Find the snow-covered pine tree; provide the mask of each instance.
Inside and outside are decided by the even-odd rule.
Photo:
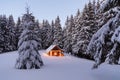
[[[91,3],[93,2],[89,2],[87,6],[86,4],[82,14],[81,19],[80,21],[82,22],[79,22],[80,27],[78,29],[77,36],[77,40],[75,45],[73,45],[73,51],[77,56],[84,57],[83,54],[86,54],[86,50],[90,40],[92,36],[97,30],[96,18],[95,15],[96,17],[95,10],[95,2]]]
[[[51,26],[51,44],[53,44],[54,38],[54,31],[55,25],[53,20],[52,19]]]
[[[8,39],[6,40],[9,40],[7,44],[9,45],[6,47],[8,47],[8,51],[12,51],[17,49],[16,46],[17,42],[16,41],[16,37],[15,33],[16,35],[15,30],[15,23],[12,15],[10,15],[8,19],[7,26],[8,32],[5,33],[9,33],[6,35],[8,35]]]
[[[60,23],[60,19],[58,15],[55,21],[55,25],[53,26],[55,26],[54,31],[54,39],[53,44],[57,45],[62,48],[63,46],[63,39],[62,41],[63,37],[62,28]]]
[[[51,38],[52,40],[51,33],[51,27],[48,21],[47,20],[43,20],[42,29],[42,34],[41,32],[42,38],[41,36],[42,40],[42,48],[44,49],[48,48],[51,44]]]
[[[9,44],[7,44],[8,40],[5,39],[9,36],[6,35],[7,29],[6,30],[7,23],[7,19],[5,15],[0,15],[0,53],[3,52],[7,51],[5,50],[7,45]]]
[[[66,22],[66,27],[64,33],[64,39],[63,37],[64,41],[63,39],[64,43],[63,50],[64,48],[65,52],[70,53],[72,52],[72,30],[74,27],[74,19],[72,14],[70,18],[68,16]]]
[[[75,17],[74,18],[74,23],[73,21],[74,25],[72,29],[72,40],[71,45],[72,43],[72,54],[76,54],[76,47],[75,46],[77,42],[78,32],[80,31],[81,27],[81,14],[79,10],[78,8],[78,10]]]
[[[29,9],[27,7],[27,13],[23,15],[24,18],[23,19],[24,21],[22,22],[22,26],[24,26],[24,29],[20,37],[20,39],[18,45],[19,48],[18,49],[19,56],[16,62],[15,67],[15,68],[20,69],[30,69],[34,68],[37,69],[41,68],[42,65],[43,67],[43,63],[40,55],[38,51],[39,38],[37,38],[37,34],[35,32],[34,28],[35,24],[34,23],[34,19],[31,13],[29,13]]]
[[[43,29],[40,28],[39,21],[37,19],[35,22],[35,29],[34,29],[37,34],[37,36],[39,39],[39,47],[37,48],[42,49],[42,42],[41,37],[42,31],[41,30]]]
[[[104,9],[103,9],[101,10],[105,13],[103,13],[103,17],[102,17],[104,21],[104,23],[101,28],[97,31],[98,32],[94,34],[89,44],[88,48],[88,52],[89,52],[91,56],[94,56],[95,62],[94,66],[93,67],[93,68],[97,68],[101,63],[105,62],[105,60],[112,64],[118,64],[119,59],[120,55],[119,52],[120,54],[119,43],[119,34],[120,18],[120,6],[112,7],[114,6],[109,7],[109,10],[107,7],[107,11],[105,10],[107,6],[105,5],[111,5],[118,4],[118,1],[116,0],[110,0],[112,2],[108,2],[110,1],[108,0],[106,0],[101,7],[104,7]],[[114,1],[117,3],[110,3],[113,2]]]
[[[98,26],[97,30],[101,28],[101,27],[104,23],[104,20],[100,18],[104,17],[103,16],[103,14],[100,8],[101,2],[100,0],[97,0],[96,7],[95,5],[96,9],[95,7],[96,16],[97,28]],[[103,21],[103,22],[102,23],[102,21]]]
[[[73,30],[74,30],[73,33],[74,31],[73,35],[72,48],[72,52],[74,55],[78,54],[79,46],[77,44],[78,41],[76,40],[78,39],[80,30],[81,30],[82,25],[81,21],[82,23],[82,18],[80,13],[79,10],[78,11],[74,19],[75,27]],[[86,9],[88,8],[86,7],[85,7]]]
[[[22,27],[21,23],[22,22],[19,16],[16,24],[16,28],[15,26],[16,30],[15,28],[16,38],[16,43],[18,43],[19,39],[20,36],[23,30],[23,25]],[[16,44],[16,48],[18,48],[18,44]]]
[[[67,43],[66,44],[67,40],[67,31],[69,20],[69,18],[68,15],[65,23],[65,27],[63,29],[63,48],[66,53],[68,52],[67,47],[66,49]]]

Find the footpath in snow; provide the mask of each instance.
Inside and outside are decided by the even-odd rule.
[[[19,70],[14,68],[15,63],[18,56],[17,51],[7,53],[3,54],[0,54],[0,80],[120,80],[120,67],[118,64],[117,66],[115,65],[102,64],[98,69],[94,70],[91,69],[92,66],[94,62],[92,61],[87,60],[73,57],[72,56],[58,57],[51,57],[47,56],[44,54],[44,50],[40,50],[42,51],[39,51],[42,57],[44,64],[44,66],[40,69],[34,70],[36,69],[28,70]]]

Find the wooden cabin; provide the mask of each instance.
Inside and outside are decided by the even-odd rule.
[[[55,45],[51,45],[46,51],[46,53],[50,56],[64,56],[63,51],[59,46]]]

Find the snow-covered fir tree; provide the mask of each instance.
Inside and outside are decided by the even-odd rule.
[[[74,26],[77,26],[76,39],[76,41],[74,45],[72,45],[73,47],[73,53],[77,55],[77,56],[81,56],[82,54],[86,54],[87,45],[88,45],[90,40],[92,36],[97,30],[95,16],[96,16],[95,11],[95,2],[91,3],[93,2],[89,2],[87,6],[86,4],[85,7],[79,19],[79,23],[78,23]]]
[[[2,43],[0,43],[2,47],[1,48],[1,52],[4,52],[16,50],[16,46],[17,42],[16,43],[15,29],[15,23],[12,15],[8,16],[10,17],[8,19],[5,15],[1,15],[0,17],[0,21],[1,33],[1,41],[0,42]]]
[[[102,22],[104,22],[102,26],[93,36],[89,44],[88,49],[89,54],[94,57],[95,61],[95,63],[93,67],[93,68],[97,68],[100,64],[106,61],[111,64],[118,64],[119,59],[120,55],[120,53],[119,55],[120,51],[119,46],[120,46],[119,41],[119,34],[120,18],[120,6],[118,5],[117,5],[113,7],[114,6],[109,6],[108,8],[108,5],[120,4],[119,3],[118,4],[119,0],[106,0],[102,5],[101,11],[103,11],[103,17],[102,17],[104,21]]]
[[[16,43],[18,43],[19,39],[20,36],[23,30],[23,26],[21,24],[22,22],[19,16],[16,24],[16,28],[15,26],[16,30],[15,28],[16,38]],[[17,49],[18,48],[18,44],[16,44]]]
[[[67,16],[66,25],[64,31],[64,38],[63,39],[64,43],[63,48],[65,52],[70,53],[72,52],[72,30],[74,27],[74,19],[72,14],[70,18],[68,17]]]
[[[77,53],[74,51],[76,51],[74,46],[77,42],[78,31],[80,30],[81,26],[81,14],[79,10],[78,9],[76,16],[74,18],[73,25],[74,23],[72,30],[72,43],[71,41],[72,47],[72,54],[73,54]]]
[[[6,25],[7,27],[7,19],[5,15],[0,15],[0,53],[3,52],[7,51],[5,50],[8,45],[7,42],[8,44],[8,40],[5,40],[9,37],[6,35],[7,30]]]
[[[68,52],[67,47],[66,49],[67,43],[66,44],[67,40],[67,31],[69,19],[68,15],[65,23],[65,27],[63,29],[63,45],[64,43],[63,48],[65,52]]]
[[[52,19],[51,26],[51,44],[53,44],[54,36],[54,32],[55,28],[54,30],[55,26],[54,21]]]
[[[7,34],[8,32],[7,36],[8,34],[8,39],[6,40],[9,40],[8,45],[8,51],[11,51],[16,50],[16,44],[17,44],[16,40],[16,36],[15,33],[16,35],[15,30],[15,23],[12,15],[10,15],[8,19],[7,26],[8,31]]]
[[[52,37],[51,38],[52,34],[51,36],[51,30],[52,30],[50,25],[48,21],[47,20],[43,20],[42,29],[41,37],[42,41],[42,48],[45,49],[47,48],[51,45],[52,41],[51,43],[52,39],[51,41]]]
[[[39,21],[37,20],[36,19],[34,29],[37,34],[37,36],[39,39],[39,47],[37,48],[42,49],[42,38],[41,40],[42,36],[41,38],[42,34],[42,29],[40,27]]]
[[[30,12],[29,14],[29,10],[27,7],[27,13],[23,15],[23,19],[22,26],[24,26],[24,29],[20,37],[20,39],[18,45],[19,48],[18,49],[19,56],[16,62],[15,67],[15,68],[20,69],[30,69],[34,68],[37,69],[41,68],[42,65],[43,67],[43,62],[41,58],[41,56],[38,51],[38,47],[39,43],[37,42],[39,42],[39,38],[37,38],[37,34],[35,33],[34,26],[35,26],[34,22],[34,18]]]
[[[72,54],[76,55],[74,54],[78,53],[78,50],[77,50],[79,47],[75,46],[77,44],[77,40],[79,33],[80,30],[82,26],[81,25],[81,14],[79,10],[78,9],[76,16],[74,18],[74,26],[72,30],[72,44],[71,42],[72,46]],[[77,49],[76,49],[76,48],[77,48]]]
[[[55,25],[54,30],[54,37],[53,44],[60,46],[62,49],[63,45],[63,41],[62,38],[63,40],[62,36],[63,38],[62,28],[60,23],[60,19],[58,15],[55,21],[55,23],[54,27]]]

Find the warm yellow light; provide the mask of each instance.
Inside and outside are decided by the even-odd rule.
[[[49,55],[45,53],[44,52],[44,56],[48,57]]]

